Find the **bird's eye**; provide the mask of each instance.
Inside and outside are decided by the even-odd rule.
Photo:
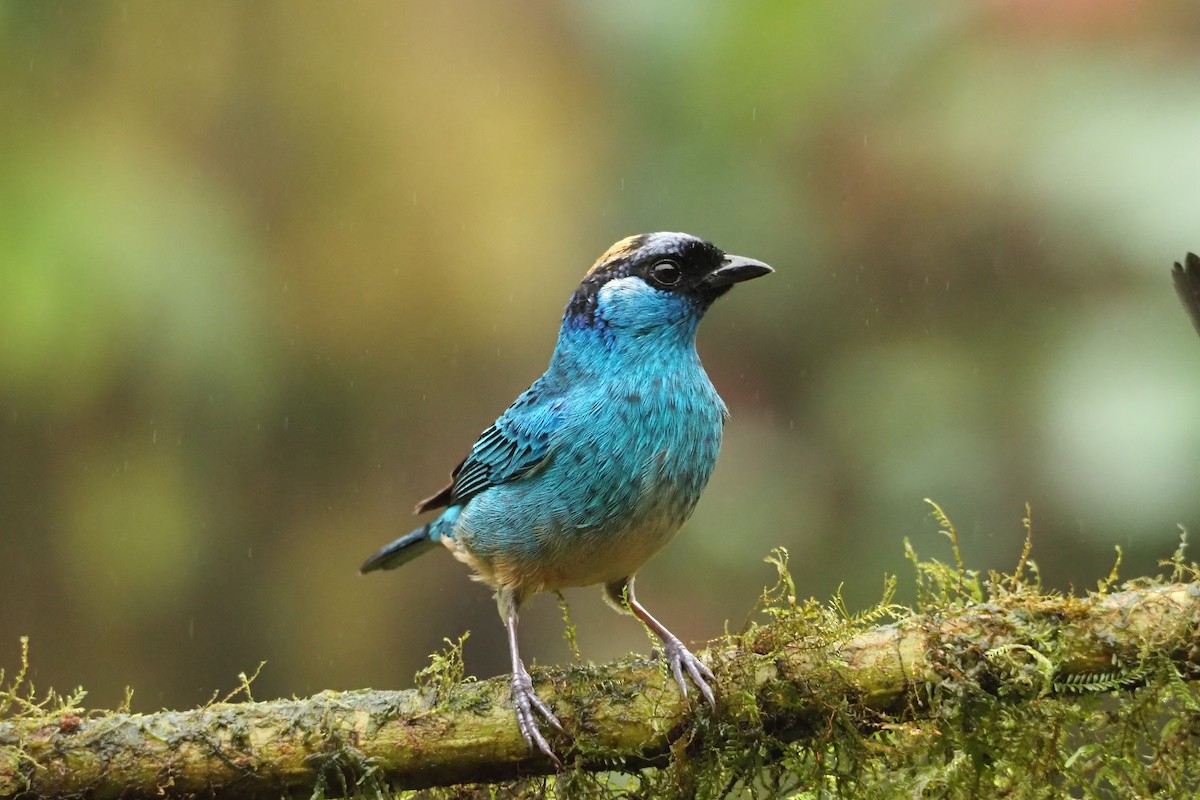
[[[676,285],[680,281],[681,275],[680,267],[674,262],[669,260],[663,260],[653,265],[650,271],[650,276],[653,282],[661,287],[671,287]]]

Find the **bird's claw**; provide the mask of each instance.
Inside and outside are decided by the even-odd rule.
[[[513,673],[511,686],[512,698],[518,725],[530,751],[538,750],[553,762],[557,767],[562,768],[562,763],[554,753],[546,739],[539,729],[537,715],[539,715],[556,730],[565,734],[563,726],[547,705],[534,692],[531,677],[522,665],[520,670]]]
[[[684,670],[700,690],[710,707],[715,711],[716,707],[715,694],[707,681],[716,681],[715,675],[710,669],[685,647],[678,638],[671,637],[663,639],[663,652],[684,698],[688,696],[687,683],[683,674]]]

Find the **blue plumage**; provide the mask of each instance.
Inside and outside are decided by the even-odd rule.
[[[685,695],[684,671],[712,704],[711,672],[635,600],[632,583],[634,572],[675,534],[690,515],[715,465],[727,411],[704,371],[695,349],[695,331],[707,307],[733,284],[771,272],[764,263],[725,254],[711,244],[683,233],[657,233],[625,238],[596,261],[569,302],[549,368],[480,437],[465,460],[454,470],[450,486],[417,505],[418,512],[446,508],[435,520],[386,546],[363,565],[362,572],[398,567],[439,541],[474,569],[477,577],[496,589],[513,656],[513,695],[519,726],[528,743],[557,761],[536,723],[535,712],[561,731],[557,718],[536,695],[516,649],[516,619],[522,600],[539,591],[603,583],[608,600],[617,608],[637,615],[664,640],[664,652]]]

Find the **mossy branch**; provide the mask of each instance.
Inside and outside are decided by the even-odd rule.
[[[1200,657],[1200,583],[1147,584],[1078,599],[996,588],[986,602],[954,602],[918,613],[887,607],[896,620],[882,626],[847,618],[837,609],[810,603],[775,610],[773,621],[715,642],[704,655],[718,677],[719,714],[714,718],[692,698],[685,700],[657,662],[630,660],[592,668],[573,667],[534,670],[537,687],[575,739],[555,743],[571,771],[631,770],[701,750],[760,746],[764,737],[777,743],[825,737],[837,726],[866,733],[945,713],[939,704],[982,696],[1007,706],[1060,695],[1131,687],[1166,668],[1176,680],[1195,678]],[[326,692],[307,699],[217,704],[185,712],[83,714],[77,710],[25,709],[0,724],[0,797],[149,797],[163,794],[217,794],[224,798],[343,794],[389,786],[414,788],[549,774],[552,765],[528,754],[507,701],[507,679],[453,683],[459,664],[452,654],[443,671],[421,690]]]

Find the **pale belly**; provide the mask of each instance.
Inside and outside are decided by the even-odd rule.
[[[525,595],[543,591],[607,583],[631,576],[678,533],[691,507],[683,513],[639,515],[616,530],[611,527],[529,532],[520,538],[532,535],[532,543],[516,543],[500,548],[483,545],[477,532],[462,526],[456,538],[445,537],[442,541],[458,559],[471,566],[480,580],[495,588],[511,589]]]

